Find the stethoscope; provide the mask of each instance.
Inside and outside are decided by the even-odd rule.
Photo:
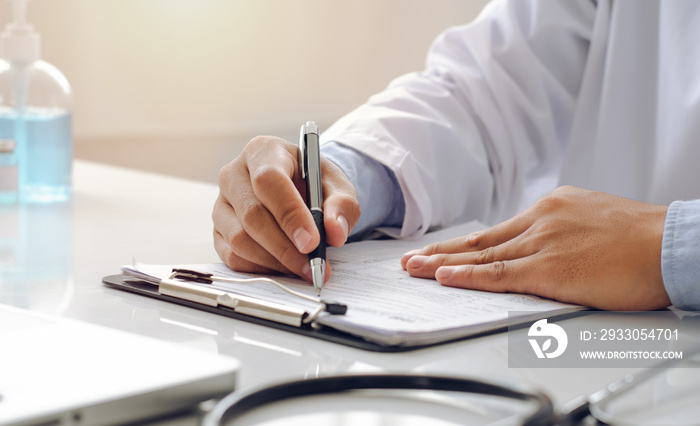
[[[306,396],[337,394],[344,392],[360,390],[414,390],[447,391],[504,398],[530,404],[535,407],[525,416],[519,424],[530,426],[541,425],[552,425],[569,426],[579,424],[587,417],[591,416],[600,424],[614,424],[615,418],[607,412],[607,406],[613,399],[626,393],[639,384],[680,363],[683,359],[672,359],[661,362],[656,366],[620,378],[594,394],[571,401],[563,406],[561,412],[557,413],[550,398],[540,391],[520,385],[481,381],[476,379],[421,375],[374,374],[364,375],[345,375],[296,380],[245,392],[234,392],[223,398],[205,417],[202,424],[206,426],[221,425],[266,404]],[[700,353],[700,344],[686,351],[689,356]]]
[[[554,420],[554,407],[549,397],[541,392],[520,386],[494,383],[471,379],[434,376],[378,374],[369,375],[347,375],[316,378],[287,382],[243,393],[235,392],[222,399],[205,417],[202,424],[206,426],[221,425],[266,404],[299,397],[337,393],[359,390],[416,390],[447,391],[494,396],[533,404],[535,408],[521,423],[529,426],[552,425]]]

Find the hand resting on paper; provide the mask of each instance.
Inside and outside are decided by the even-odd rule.
[[[401,259],[402,266],[412,276],[437,279],[442,285],[498,292],[511,292],[532,294],[569,303],[575,303],[608,310],[648,310],[662,308],[671,304],[663,284],[661,269],[661,246],[667,207],[643,203],[599,192],[594,192],[572,187],[562,187],[537,202],[526,211],[489,229],[459,238],[429,245],[421,249],[408,252]]]
[[[273,136],[259,136],[250,141],[238,157],[220,170],[219,177],[220,193],[215,203],[212,215],[214,226],[214,239],[216,251],[225,264],[236,271],[266,274],[278,272],[288,274],[292,273],[311,281],[309,263],[306,255],[318,246],[320,236],[304,200],[304,185],[299,172],[297,145]],[[343,172],[331,162],[322,157],[322,167],[324,202],[324,219],[327,243],[336,247],[344,244],[352,228],[357,222],[360,212],[356,191]],[[330,265],[326,270],[326,280],[330,275]]]

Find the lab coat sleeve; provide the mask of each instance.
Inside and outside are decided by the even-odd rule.
[[[662,263],[662,274],[666,290],[674,306],[686,310],[700,311],[700,200],[692,201],[675,201],[669,207],[666,218],[663,238],[661,259]]]
[[[472,219],[492,224],[505,219],[516,213],[522,201],[526,181],[546,180],[549,174],[554,175],[562,152],[561,144],[567,137],[583,70],[595,13],[595,4],[589,0],[570,1],[546,0],[512,0],[491,2],[473,23],[446,31],[434,43],[429,53],[425,71],[397,78],[382,92],[370,98],[368,102],[338,121],[322,135],[322,142],[333,140],[351,147],[383,164],[393,172],[400,186],[405,204],[405,213],[400,234],[404,237],[417,236],[430,229]]]

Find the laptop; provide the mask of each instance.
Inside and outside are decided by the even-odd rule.
[[[66,318],[0,305],[0,424],[24,425],[117,424],[144,420],[153,417],[195,408],[200,402],[221,397],[233,391],[239,364],[236,359],[183,346]]]

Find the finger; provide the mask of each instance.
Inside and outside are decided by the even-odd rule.
[[[270,144],[269,149],[259,150],[247,157],[247,165],[250,175],[254,198],[258,200],[272,216],[277,225],[301,253],[309,253],[317,247],[320,241],[320,236],[308,208],[299,192],[294,180],[299,181],[298,163],[296,157],[296,147],[288,142],[283,145],[277,144]]]
[[[356,224],[360,216],[360,208],[356,190],[346,176],[343,171],[330,161],[323,159],[322,164],[324,181],[323,182],[324,204],[324,221],[327,243],[338,248],[345,243],[351,230]]]
[[[537,269],[533,261],[534,256],[512,260],[498,261],[480,265],[464,265],[444,266],[437,269],[435,276],[437,281],[446,286],[494,292],[508,292],[537,294],[537,287],[536,283],[540,281],[535,278]],[[547,297],[544,293],[539,295]]]
[[[440,253],[427,256],[420,254],[416,254],[407,259],[405,263],[405,269],[410,275],[425,278],[434,278],[437,270],[443,266],[470,265],[483,265],[501,261],[512,260],[527,257],[539,251],[536,245],[524,242],[526,239],[525,234],[520,234],[519,236],[502,244],[477,251],[469,251],[461,253],[449,254]]]
[[[253,198],[245,194],[246,190],[241,184],[241,196],[238,200],[239,211],[235,211],[234,207],[221,196],[215,205],[213,217],[217,232],[221,234],[223,239],[230,248],[230,252],[225,251],[225,246],[220,246],[224,252],[218,252],[222,259],[233,269],[250,271],[251,268],[239,259],[285,273],[291,272],[304,277],[308,272],[304,254],[300,254],[278,227],[271,215]],[[243,200],[245,198],[252,207],[247,207]],[[244,223],[247,222],[247,228]]]
[[[532,225],[534,218],[530,213],[524,212],[494,226],[484,230],[474,232],[465,236],[452,239],[427,245],[417,252],[413,251],[405,253],[406,261],[412,256],[419,255],[430,255],[440,253],[460,253],[474,251],[479,251],[489,247],[494,247],[512,239],[520,235],[524,232]]]
[[[269,275],[275,274],[296,275],[288,269],[258,245],[250,238],[250,246],[243,244],[235,246],[241,250],[234,250],[228,243],[221,233],[215,231],[214,240],[215,248],[219,256],[226,265],[233,270],[241,272]],[[312,283],[312,278],[310,267],[305,266],[302,270],[301,278],[305,279],[307,282]],[[332,273],[331,264],[327,262],[324,277],[324,282],[328,281]]]
[[[267,267],[249,260],[236,254],[221,233],[215,232],[214,239],[214,243],[217,253],[223,262],[230,268],[235,271],[242,272],[260,274],[292,274],[278,262],[275,268]],[[257,257],[256,262],[268,263]],[[269,263],[274,263],[274,259]]]
[[[239,222],[232,207],[223,201],[217,201],[212,215],[214,219],[215,227],[214,231],[215,247],[221,259],[231,268],[238,271],[267,273],[273,270],[279,272],[288,274],[292,271],[248,235]],[[300,265],[302,274],[306,271]]]
[[[426,246],[421,249],[417,249],[411,250],[403,254],[401,260],[401,265],[404,270],[408,270],[408,265],[413,257],[424,257],[439,254],[460,253],[474,251],[478,245],[478,240],[479,234],[476,232],[465,236],[441,242],[431,244]],[[417,267],[424,262],[424,259],[416,259],[413,267]]]
[[[421,250],[419,249],[413,249],[403,254],[400,261],[401,265],[404,270],[407,270],[407,264],[410,259],[414,256],[419,255],[419,254]]]

